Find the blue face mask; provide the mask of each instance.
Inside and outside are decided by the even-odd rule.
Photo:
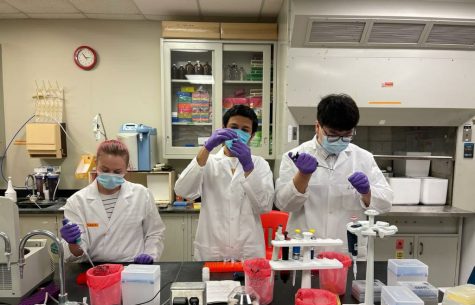
[[[247,145],[248,142],[251,136],[250,134],[246,132],[239,129],[232,129],[233,131],[237,133],[239,139],[238,140],[243,143]],[[229,148],[227,149],[232,149],[233,142],[237,140],[235,139],[233,140],[229,140],[225,141],[225,145]]]
[[[97,177],[97,181],[105,188],[111,190],[116,188],[125,182],[125,180],[122,175],[117,174],[105,173],[99,173]]]
[[[341,138],[339,139],[335,142],[328,142],[328,140],[327,136],[324,135],[323,137],[322,146],[328,153],[332,154],[336,154],[336,155],[343,151],[348,147],[349,143],[342,140]]]

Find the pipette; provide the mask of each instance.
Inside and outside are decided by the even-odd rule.
[[[297,153],[293,155],[291,154],[290,153],[290,157],[294,162],[297,161],[298,157],[299,157],[299,153],[297,151]],[[326,166],[320,165],[318,162],[317,167],[323,168],[328,170],[332,171],[335,169]]]
[[[354,278],[356,281],[357,273],[357,265],[358,245],[358,239],[356,234],[352,233],[349,231],[347,231],[348,249],[352,256],[353,264],[353,270]],[[356,216],[352,216],[351,219],[353,223],[351,226],[353,228],[357,228],[363,226],[357,222],[357,220]]]
[[[79,237],[76,241],[76,242],[82,250],[84,254],[92,266],[92,267],[96,267],[95,266],[85,248],[82,242],[82,239]],[[67,219],[65,218],[62,220],[63,226],[72,225],[70,221]]]

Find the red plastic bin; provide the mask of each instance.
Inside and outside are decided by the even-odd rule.
[[[352,265],[352,261],[350,257],[342,253],[336,252],[321,252],[318,256],[318,258],[336,259],[343,264],[343,268],[339,269],[327,269],[319,270],[319,278],[320,288],[327,290],[336,294],[341,295],[345,294],[346,290],[348,268]]]

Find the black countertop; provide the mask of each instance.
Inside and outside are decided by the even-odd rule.
[[[181,267],[181,269],[176,282],[197,282],[201,281],[203,263],[199,262],[185,262],[183,263],[159,263],[161,270],[161,283],[162,287],[170,281],[174,281]],[[66,278],[66,290],[70,300],[79,301],[87,295],[89,301],[89,293],[87,287],[78,285],[75,280],[78,274],[86,271],[91,266],[88,264],[77,264],[72,263],[65,264]],[[297,271],[296,286],[294,287],[290,278],[285,284],[281,279],[279,271],[276,274],[274,285],[274,297],[271,305],[289,305],[294,304],[295,295],[300,287],[301,280],[300,276],[301,272]],[[341,304],[360,304],[357,300],[351,296],[351,287],[353,278],[352,267],[348,271],[348,276],[346,293],[340,297]],[[387,262],[375,262],[375,278],[385,283],[387,279]],[[211,273],[211,280],[232,280],[234,276],[230,273]],[[366,269],[365,262],[358,262],[358,279],[364,279]],[[162,303],[170,297],[170,289],[167,285],[161,292],[160,301]],[[312,276],[312,288],[319,288],[318,276]],[[56,273],[55,278],[56,283],[60,284]]]

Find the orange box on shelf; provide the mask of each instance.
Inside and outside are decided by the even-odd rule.
[[[186,38],[195,39],[199,38],[212,39],[220,39],[220,24],[213,22],[194,22],[172,21],[162,21],[162,38]]]
[[[273,23],[221,23],[221,39],[230,39],[253,40],[278,40],[278,29],[277,24]]]

